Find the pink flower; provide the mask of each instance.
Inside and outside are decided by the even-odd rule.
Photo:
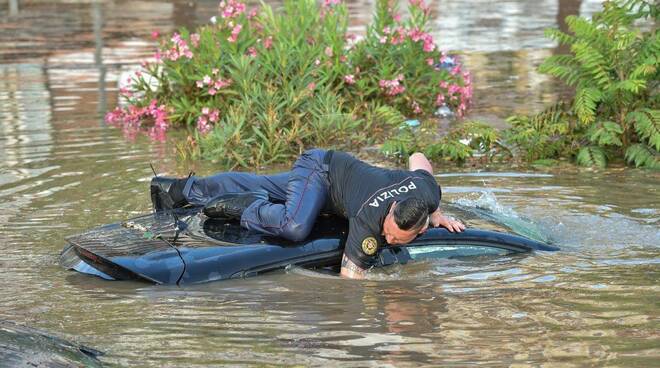
[[[234,18],[246,11],[246,6],[245,4],[235,0],[229,0],[227,1],[220,1],[219,8],[221,12],[221,16],[224,18]]]
[[[445,101],[445,96],[442,94],[438,94],[436,98],[436,105],[439,106],[443,105]]]
[[[157,40],[159,38],[160,34],[157,30],[153,30],[155,31],[152,31],[151,36],[152,39]]]
[[[396,45],[404,42],[406,35],[406,30],[402,27],[398,27],[394,35],[392,36],[391,43],[392,45]]]
[[[215,95],[217,92],[217,90],[213,88],[209,88],[208,93],[211,95]]]
[[[219,119],[219,111],[216,109],[214,109],[209,115],[209,121],[216,123]]]
[[[231,85],[231,80],[228,80],[218,79],[214,84],[215,89],[220,89],[228,86]]]
[[[419,114],[422,113],[422,109],[421,108],[417,102],[413,100],[411,104],[411,108],[412,107],[415,114]]]
[[[316,59],[314,63],[317,67],[318,66],[321,64],[321,61],[318,59]]]
[[[193,53],[189,49],[187,43],[181,37],[178,33],[174,33],[170,41],[174,44],[165,52],[165,57],[172,61],[177,61],[180,57],[184,56],[189,59],[192,59]]]
[[[326,47],[324,52],[326,56],[331,57],[333,56],[333,52],[332,48],[328,46],[329,47]]]
[[[449,95],[453,95],[460,91],[462,87],[456,84],[450,84],[448,88],[448,93]]]
[[[331,6],[338,5],[341,3],[341,0],[324,0],[323,7],[327,7]]]
[[[231,34],[231,35],[228,39],[229,42],[233,43],[237,41],[238,36],[242,29],[242,25],[238,24],[232,29]]]
[[[272,46],[273,40],[272,36],[268,36],[263,42],[264,48],[266,49],[270,49]]]
[[[399,14],[395,14],[394,16],[393,14],[393,19],[396,23],[400,23],[401,21],[401,15]]]
[[[307,85],[307,89],[312,91],[315,90],[316,87],[316,83],[312,82]]]
[[[349,75],[344,76],[344,81],[346,84],[353,85],[355,82],[355,78],[353,74],[349,74]]]
[[[197,130],[203,135],[208,134],[212,128],[207,119],[205,116],[200,116],[197,121]]]
[[[455,75],[456,75],[461,73],[461,68],[460,64],[458,64],[450,70],[450,74]]]
[[[347,57],[345,55],[341,55],[339,58],[340,62],[342,62],[342,63],[347,61]]]
[[[403,93],[406,89],[401,83],[405,77],[400,73],[395,79],[391,80],[380,80],[379,85],[386,95],[390,96],[394,96]]]
[[[428,58],[426,59],[427,65],[432,66],[435,64],[434,61],[434,59],[432,58]]]
[[[125,97],[131,97],[133,94],[132,90],[131,92],[127,87],[121,87],[120,90],[120,94]]]
[[[257,52],[255,47],[249,47],[246,53],[247,55],[251,57],[255,57],[257,56]]]
[[[382,44],[388,43],[387,42],[387,38],[386,36],[382,36],[379,38],[379,42]]]
[[[253,7],[249,13],[248,12],[247,18],[250,19],[254,18],[258,13],[259,8],[255,7],[254,8]]]
[[[212,80],[210,76],[206,75],[203,78],[203,83],[207,85],[210,85],[212,82]]]
[[[414,28],[408,32],[409,37],[415,42],[417,42],[422,39],[425,34],[426,36],[426,33],[416,28]]]
[[[202,114],[204,115],[208,115],[210,111],[211,110],[207,107],[203,107],[205,108],[202,108]]]
[[[190,37],[192,43],[194,47],[198,47],[199,46],[200,36],[199,34],[195,33],[193,33]]]

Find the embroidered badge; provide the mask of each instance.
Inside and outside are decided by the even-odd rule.
[[[365,254],[370,255],[370,256],[375,254],[377,249],[377,242],[375,238],[373,237],[368,237],[363,240],[362,245],[362,249]]]

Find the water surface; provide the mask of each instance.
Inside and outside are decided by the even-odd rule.
[[[567,166],[541,172],[505,166],[482,172],[450,166],[436,168],[447,201],[489,208],[504,220],[532,224],[561,245],[562,252],[486,259],[425,262],[374,271],[366,281],[350,281],[294,269],[260,277],[180,288],[127,282],[107,282],[59,269],[56,261],[66,236],[105,223],[121,220],[148,210],[149,162],[154,162],[160,171],[183,176],[191,166],[177,162],[169,146],[139,137],[128,142],[120,132],[103,124],[101,114],[116,105],[118,77],[152,53],[151,30],[164,32],[205,22],[215,12],[216,1],[13,2],[15,7],[0,6],[0,233],[1,237],[0,319],[40,328],[106,352],[102,360],[109,365],[134,366],[308,365],[313,366],[542,366],[654,366],[659,358],[660,199],[658,173],[622,168],[595,171]],[[434,26],[442,49],[463,51],[463,59],[475,75],[476,99],[471,115],[500,127],[509,113],[535,111],[558,98],[564,89],[535,71],[535,66],[557,48],[542,36],[543,27],[556,26],[560,14],[590,14],[600,6],[597,1],[486,1],[433,1]],[[354,31],[361,32],[371,13],[372,1],[350,2]],[[210,162],[192,166],[201,176],[217,170]]]

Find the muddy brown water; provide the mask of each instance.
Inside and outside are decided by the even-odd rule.
[[[498,167],[481,171],[450,166],[437,168],[447,201],[490,208],[504,220],[522,222],[550,236],[563,248],[560,252],[490,259],[423,262],[376,271],[365,281],[350,281],[294,269],[258,277],[181,288],[126,282],[108,282],[66,271],[57,266],[57,257],[66,236],[100,224],[121,220],[148,211],[149,161],[170,174],[185,174],[190,167],[177,162],[168,145],[141,138],[128,142],[119,131],[103,124],[102,114],[116,105],[118,77],[154,51],[149,36],[154,28],[164,32],[205,22],[216,11],[216,1],[159,1],[11,1],[0,4],[0,282],[0,319],[42,329],[106,352],[101,361],[112,366],[351,366],[595,366],[656,367],[660,358],[659,318],[660,213],[659,174],[619,167],[595,171],[566,166],[538,171],[517,167]],[[475,103],[470,116],[502,127],[509,113],[535,111],[558,98],[563,88],[534,69],[542,59],[556,51],[556,46],[542,36],[543,30],[569,14],[591,15],[601,5],[596,1],[481,1],[433,1],[434,30],[442,49],[463,51],[466,65],[475,74]],[[354,31],[361,32],[373,6],[371,1],[349,3]],[[194,167],[200,175],[214,172],[214,165],[205,162]]]

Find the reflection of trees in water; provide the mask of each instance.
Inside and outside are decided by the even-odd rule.
[[[43,68],[36,64],[15,64],[11,65],[0,65],[0,117],[0,142],[0,151],[3,157],[3,167],[12,167],[27,159],[34,160],[34,155],[41,157],[52,150],[52,135],[50,101],[51,96],[47,87]]]
[[[32,201],[32,196],[22,194],[20,189],[11,185],[26,179],[37,177],[53,169],[40,163],[48,159],[53,151],[53,130],[51,124],[50,93],[47,87],[43,69],[40,65],[32,64],[15,64],[13,65],[0,65],[0,154],[2,158],[0,162],[0,207],[0,224],[5,224],[24,207]]]

